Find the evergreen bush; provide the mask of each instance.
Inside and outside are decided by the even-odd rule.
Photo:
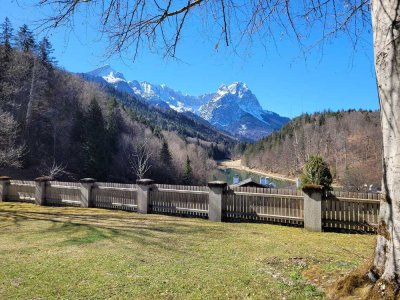
[[[308,184],[319,185],[323,186],[324,191],[328,191],[332,190],[331,183],[332,185],[332,176],[329,168],[327,164],[321,156],[312,155],[306,163],[303,169],[303,173],[301,177],[301,188]]]

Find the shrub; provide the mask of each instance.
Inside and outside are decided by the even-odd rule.
[[[301,177],[301,187],[305,187],[303,186],[307,184],[321,185],[325,191],[332,190],[331,183],[332,185],[332,176],[328,166],[326,162],[319,156],[310,156],[309,160],[306,163],[303,169],[303,173]]]

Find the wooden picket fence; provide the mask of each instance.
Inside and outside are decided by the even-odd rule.
[[[81,206],[81,191],[79,183],[72,182],[68,182],[48,181],[46,188],[46,204],[50,206],[73,206],[77,207]]]
[[[34,203],[35,201],[35,182],[33,181],[17,180],[11,180],[11,181],[8,187],[7,198],[8,201],[25,202],[29,202]]]
[[[150,194],[150,210],[154,213],[160,213],[174,215],[180,215],[206,218],[208,215],[209,205],[208,201],[209,191],[207,186],[189,186],[179,185],[157,184],[152,187]]]
[[[302,191],[291,189],[258,188],[252,187],[237,187],[227,190],[224,196],[225,209],[224,210],[226,220],[240,220],[278,223],[282,223],[296,225],[302,225],[304,218],[304,207],[303,196]]]
[[[137,185],[135,184],[106,183],[96,182],[93,187],[93,191],[92,202],[93,207],[101,208],[114,209],[119,209],[129,211],[137,211]]]
[[[364,193],[342,192],[335,192],[335,194],[330,195],[322,200],[322,220],[324,228],[336,230],[338,229],[347,230],[352,230],[366,232],[376,232],[378,224],[378,220],[380,204],[380,199],[381,195],[376,193]]]
[[[304,196],[302,191],[290,189],[250,188],[251,187],[233,188],[227,187],[222,193],[222,208],[223,220],[230,221],[263,222],[302,226],[304,222]],[[380,194],[370,193],[356,193],[337,192],[323,198],[321,205],[321,218],[324,230],[342,230],[347,231],[376,232],[378,220],[380,201]],[[149,198],[149,212],[153,213],[206,218],[208,217],[210,188],[206,186],[194,186],[159,184],[155,184],[150,187]],[[97,182],[93,183],[90,202],[92,207],[132,211],[137,211],[138,205],[138,186],[134,184]],[[82,184],[78,182],[70,182],[48,181],[46,185],[45,193],[46,205],[55,206],[82,206]],[[35,181],[11,180],[7,189],[6,201],[27,202],[35,203]]]

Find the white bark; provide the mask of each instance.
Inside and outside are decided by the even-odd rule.
[[[54,159],[51,165],[44,163],[43,164],[39,169],[40,173],[41,171],[41,176],[45,177],[49,177],[55,179],[67,173],[65,170],[67,168],[62,164],[57,164]]]
[[[0,167],[22,167],[21,160],[26,148],[22,145],[18,145],[17,141],[18,139],[18,131],[19,133],[18,123],[14,119],[10,113],[4,112],[0,108]]]
[[[133,172],[134,172],[138,179],[143,179],[147,173],[151,168],[150,160],[152,155],[148,148],[148,143],[146,139],[145,141],[136,145],[135,149],[131,155],[130,153],[129,160],[130,166]]]
[[[35,86],[36,82],[37,64],[37,58],[35,55],[34,59],[34,63],[32,71],[31,85],[30,89],[29,100],[27,106],[26,118],[25,123],[26,131],[29,132],[29,128],[32,120],[33,109],[33,105],[35,97]]]
[[[380,101],[383,141],[383,188],[384,198],[381,202],[379,228],[374,260],[373,271],[377,277],[394,283],[396,288],[399,284],[400,256],[400,136],[400,53],[399,29],[400,23],[399,12],[400,0],[371,0],[372,20],[374,39],[374,48],[376,75]]]

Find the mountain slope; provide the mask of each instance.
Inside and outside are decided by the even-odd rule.
[[[149,126],[154,130],[165,130],[178,132],[184,138],[190,137],[197,138],[211,142],[224,144],[228,148],[238,141],[226,132],[214,128],[211,124],[192,113],[188,112],[180,113],[171,109],[163,102],[160,104],[154,105],[134,94],[120,91],[101,77],[96,77],[86,74],[79,74],[86,80],[98,83],[102,90],[111,96],[115,97],[119,102],[123,104],[132,118]]]
[[[253,144],[242,145],[238,148],[244,149],[242,160],[247,166],[275,173],[298,176],[301,172],[304,164],[310,155],[321,155],[328,163],[332,173],[336,180],[348,189],[356,190],[363,186],[373,184],[379,187],[382,172],[381,163],[382,139],[380,127],[380,119],[379,112],[348,110],[350,111],[327,112],[303,115],[295,118],[275,133]]]
[[[135,80],[128,81],[121,72],[117,72],[110,65],[106,65],[85,74],[95,77],[100,77],[110,84],[116,89],[123,92],[136,95],[153,105],[157,105],[165,107],[169,107],[179,112],[189,111],[196,113],[202,104],[203,105],[207,100],[207,96],[203,96],[197,97],[184,94],[179,91],[176,91],[163,84],[159,85],[149,83],[145,81],[139,82]],[[164,106],[165,102],[168,106]]]
[[[179,113],[173,110],[148,106],[148,102],[140,99],[135,95],[117,91],[104,79],[96,74],[79,76],[57,68],[49,63],[44,62],[31,51],[25,52],[13,48],[6,56],[0,55],[0,64],[2,68],[0,79],[0,110],[5,112],[17,123],[20,130],[16,130],[15,134],[18,144],[25,146],[24,156],[19,158],[22,165],[21,170],[10,166],[0,165],[1,174],[11,176],[16,179],[32,179],[39,176],[49,175],[53,165],[61,166],[57,179],[77,179],[91,177],[101,181],[134,182],[137,176],[130,163],[138,146],[143,145],[150,156],[151,169],[147,176],[161,183],[181,183],[184,173],[184,169],[188,156],[192,167],[191,184],[205,184],[209,179],[219,174],[215,160],[229,154],[229,149],[236,141],[229,136],[217,130],[205,121]],[[114,73],[115,84],[124,84],[120,74]],[[161,149],[165,149],[166,144],[170,155],[161,156]],[[0,140],[4,141],[4,132],[0,130]],[[4,46],[0,44],[0,54],[4,52]],[[0,155],[4,153],[1,144]]]
[[[151,105],[166,108],[170,108],[178,112],[190,112],[199,116],[218,129],[226,131],[232,135],[244,140],[257,140],[272,133],[290,120],[270,111],[263,110],[256,97],[250,90],[245,83],[236,82],[228,86],[223,84],[215,93],[209,93],[198,96],[191,96],[172,89],[163,84],[159,85],[149,83],[144,81],[139,83],[137,80],[127,81],[122,73],[116,71],[107,65],[85,74],[103,80],[119,91],[134,95],[146,101]]]
[[[272,133],[272,132],[281,128],[289,119],[272,112],[263,110],[256,97],[250,90],[245,83],[236,82],[228,86],[222,85],[215,94],[211,100],[200,108],[200,116],[218,128],[222,129],[235,135],[252,140],[257,140]]]

